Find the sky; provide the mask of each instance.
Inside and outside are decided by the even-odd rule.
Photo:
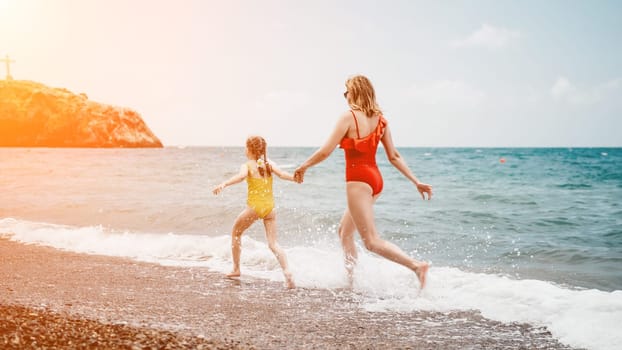
[[[358,73],[370,77],[397,147],[565,147],[622,146],[622,1],[341,1],[83,0],[0,0],[0,58],[8,54],[15,61],[10,68],[15,80],[30,80],[88,95],[91,100],[135,109],[166,146],[243,146],[247,135],[263,135],[271,146],[319,146],[326,140],[339,116],[349,109],[343,97],[345,79]]]

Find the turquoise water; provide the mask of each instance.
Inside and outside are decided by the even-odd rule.
[[[383,150],[379,149],[378,161],[385,181],[384,191],[376,205],[377,226],[381,234],[414,256],[432,261],[434,265],[457,267],[469,271],[506,274],[518,278],[533,278],[579,288],[593,288],[605,291],[622,290],[622,149],[579,148],[575,149],[503,148],[407,148],[400,151],[420,180],[434,185],[434,198],[424,202],[412,185],[386,161]],[[0,149],[1,184],[3,195],[0,217],[79,226],[100,226],[119,231],[228,236],[232,222],[245,205],[245,185],[241,184],[227,189],[221,197],[211,195],[212,187],[235,173],[244,159],[243,148],[187,148],[98,150],[88,149]],[[304,185],[275,180],[280,239],[283,245],[338,246],[336,229],[345,205],[342,150],[337,149],[328,160],[309,170]],[[271,148],[268,156],[289,172],[313,152],[313,148]],[[261,224],[248,231],[252,238],[263,239]]]
[[[378,226],[383,235],[413,254],[437,263],[477,271],[506,273],[521,278],[533,278],[552,281],[578,287],[617,290],[622,288],[622,149],[539,149],[535,148],[513,149],[450,149],[446,148],[424,149],[401,149],[404,157],[421,180],[433,185],[435,193],[432,202],[422,201],[411,184],[387,162],[379,150],[379,164],[385,180],[385,190],[376,207]],[[309,175],[318,179],[314,182],[323,183],[340,179],[343,165],[341,154],[336,154],[326,167]],[[344,203],[316,203],[297,196],[293,202],[310,209],[338,207]],[[339,195],[336,188],[328,193],[318,193],[319,197],[335,197]],[[326,225],[337,216],[327,215]]]
[[[410,148],[399,150],[421,181],[434,185],[434,199],[424,202],[411,184],[386,161],[381,149],[378,160],[385,181],[384,192],[374,207],[379,234],[415,257],[433,262],[426,287],[422,292],[413,272],[366,251],[357,237],[359,256],[352,290],[348,285],[336,228],[345,207],[344,165],[342,151],[337,149],[330,158],[307,172],[304,184],[274,180],[279,242],[285,250],[298,287],[350,291],[361,307],[368,311],[409,312],[420,310],[443,312],[458,310],[476,313],[499,322],[523,322],[545,327],[559,340],[574,347],[594,349],[615,349],[622,339],[619,329],[622,315],[622,149],[583,148],[579,149]],[[212,187],[235,174],[245,159],[242,147],[222,148],[108,149],[54,149],[0,148],[0,237],[88,254],[108,255],[155,263],[224,272],[231,270],[230,231],[235,218],[245,208],[246,184],[230,187],[217,197],[211,193]],[[281,269],[265,243],[263,225],[256,223],[244,234],[241,263],[243,276],[282,281]],[[311,148],[272,148],[267,155],[285,169],[291,171],[315,150]]]
[[[614,290],[622,289],[622,162],[622,149],[431,149],[427,150],[407,150],[406,155],[425,168],[425,179],[434,184],[437,192],[434,205],[428,205],[415,225],[418,235],[426,237],[425,251],[430,258],[445,264],[488,272],[501,271],[522,278],[536,278],[581,287]]]

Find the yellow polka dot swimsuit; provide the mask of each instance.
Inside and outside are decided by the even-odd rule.
[[[248,190],[247,205],[257,213],[260,218],[265,218],[273,210],[274,206],[273,190],[272,189],[273,180],[272,176],[264,178],[257,178],[251,177],[250,164],[247,163],[248,173],[246,178]]]

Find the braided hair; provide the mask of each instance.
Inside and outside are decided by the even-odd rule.
[[[267,144],[264,138],[260,136],[249,136],[246,141],[246,146],[250,154],[255,158],[260,176],[265,177],[270,177],[272,170],[270,165],[267,160]]]

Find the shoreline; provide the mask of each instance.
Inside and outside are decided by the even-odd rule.
[[[127,347],[167,343],[171,349],[191,348],[222,349],[377,349],[395,348],[410,349],[518,349],[571,349],[553,338],[547,329],[520,323],[506,324],[484,318],[478,311],[457,311],[448,313],[421,311],[404,313],[396,312],[369,312],[361,308],[354,294],[346,290],[299,289],[287,290],[279,283],[245,277],[238,280],[225,279],[223,275],[204,268],[188,267],[171,267],[106,256],[79,254],[36,245],[26,245],[0,238],[0,279],[0,310],[10,310],[6,315],[3,311],[0,322],[6,322],[7,315],[16,314],[33,322],[52,322],[47,327],[80,340],[79,336],[90,336],[86,330],[95,329],[115,330],[119,327],[128,334],[121,338],[117,332],[104,333],[96,346]],[[16,330],[11,333],[9,327],[1,327],[0,341],[15,339]],[[29,336],[27,331],[19,337]]]

